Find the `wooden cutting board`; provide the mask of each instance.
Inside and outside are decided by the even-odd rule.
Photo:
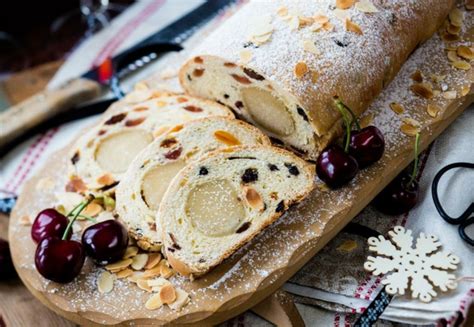
[[[371,120],[384,132],[387,146],[385,156],[375,165],[360,172],[354,181],[346,187],[335,191],[326,189],[318,180],[316,190],[303,202],[290,210],[287,214],[214,270],[202,278],[192,282],[179,277],[171,281],[191,294],[191,302],[178,313],[163,307],[155,311],[147,311],[143,306],[148,297],[146,293],[128,282],[117,282],[112,292],[104,295],[99,293],[95,284],[98,268],[90,263],[86,264],[81,275],[71,284],[61,285],[45,281],[34,269],[33,258],[35,247],[29,236],[30,227],[20,224],[22,216],[33,216],[42,209],[50,206],[55,200],[54,193],[64,191],[66,149],[53,155],[38,174],[26,184],[11,217],[10,230],[11,247],[15,265],[24,283],[39,300],[56,312],[79,324],[104,324],[115,325],[142,324],[175,324],[198,323],[202,325],[219,323],[252,307],[274,292],[312,257],[373,199],[376,194],[405,167],[412,161],[414,138],[403,134],[400,129],[404,117],[415,119],[421,126],[421,148],[425,149],[474,99],[473,85],[474,79],[474,69],[466,71],[453,68],[447,58],[444,45],[436,35],[412,56],[396,79],[374,103],[368,111],[365,120]],[[408,91],[413,81],[409,76],[418,68],[427,81],[433,74],[444,77],[441,83],[456,93],[454,99],[443,93],[428,101]],[[397,115],[390,110],[388,104],[398,100],[405,110],[402,115]],[[440,112],[434,118],[427,114],[426,108],[428,103],[438,106]],[[472,39],[472,29],[462,36]]]

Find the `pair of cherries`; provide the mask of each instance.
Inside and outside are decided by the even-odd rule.
[[[321,153],[317,161],[317,176],[331,188],[337,188],[346,184],[354,178],[360,169],[364,168],[376,162],[382,157],[385,147],[385,141],[382,133],[376,126],[369,126],[361,129],[355,116],[351,110],[336,96],[334,100],[335,105],[342,115],[346,132],[344,139],[344,149],[336,144],[332,144]],[[353,125],[356,125],[356,130],[352,130]],[[348,116],[351,115],[352,119]]]
[[[319,178],[332,188],[337,188],[343,186],[354,178],[359,170],[373,164],[381,158],[384,152],[385,146],[384,136],[376,126],[369,126],[361,129],[354,114],[337,96],[334,100],[337,108],[343,117],[346,133],[344,140],[345,145],[344,149],[339,146],[334,144],[325,149],[320,155],[317,161],[317,173]],[[393,215],[398,215],[407,212],[415,206],[418,199],[418,184],[415,180],[418,172],[418,158],[419,134],[417,134],[415,145],[415,160],[413,170],[411,175],[404,172],[398,176],[375,198],[373,203],[378,210],[386,214]],[[356,126],[357,130],[351,130],[354,123]],[[348,117],[349,113],[352,117],[352,120]]]
[[[38,271],[44,278],[60,283],[68,283],[78,276],[84,264],[86,254],[100,264],[106,264],[122,259],[128,244],[128,233],[124,226],[116,220],[107,220],[90,226],[82,233],[81,242],[72,240],[72,225],[89,203],[93,201],[95,197],[89,196],[87,200],[78,205],[66,216],[51,208],[41,211],[36,217],[31,230],[31,236],[38,245],[35,254],[35,264]]]

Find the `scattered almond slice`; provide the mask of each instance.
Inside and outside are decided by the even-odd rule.
[[[346,19],[350,19],[350,14],[349,10],[339,9],[335,9],[333,12],[335,16],[335,17],[344,22]]]
[[[171,285],[171,284],[167,279],[160,277],[157,278],[148,280],[148,285],[152,287],[153,288],[160,288],[166,285]]]
[[[401,105],[397,103],[394,102],[390,104],[390,107],[392,111],[399,115],[403,113],[405,111],[402,105]]]
[[[430,117],[435,118],[437,117],[440,111],[440,107],[436,105],[432,104],[428,104],[428,105],[426,109],[427,112]]]
[[[138,279],[136,283],[139,288],[143,290],[148,292],[152,292],[152,287],[148,285],[148,280],[146,279]]]
[[[323,29],[327,31],[331,31],[334,30],[334,25],[329,22],[323,24]]]
[[[401,120],[406,124],[412,125],[412,126],[416,127],[420,127],[421,125],[418,121],[414,119],[409,117],[406,117]]]
[[[176,291],[176,300],[172,303],[167,305],[172,309],[172,310],[177,311],[179,310],[186,305],[189,301],[189,297],[188,293],[181,289],[178,288],[174,291]]]
[[[103,209],[102,206],[95,202],[90,202],[84,210],[83,209],[82,215],[91,217],[95,217],[100,213],[104,210]]]
[[[176,295],[175,288],[170,284],[161,287],[159,292],[160,300],[165,304],[173,303],[176,299]]]
[[[355,0],[336,0],[336,7],[339,9],[347,9],[353,6],[355,2]]]
[[[141,279],[146,279],[145,274],[144,272],[140,271],[133,271],[132,269],[132,274],[126,279],[130,281],[131,282],[136,283]]]
[[[125,269],[120,271],[116,273],[116,277],[120,279],[129,277],[133,275],[133,270],[129,268],[127,268]]]
[[[297,78],[300,79],[307,73],[308,73],[309,70],[305,62],[299,62],[295,65],[294,69],[294,73]]]
[[[353,22],[349,19],[346,19],[345,24],[346,30],[357,34],[360,35],[364,34],[363,33],[362,30],[359,25]]]
[[[217,130],[219,131],[214,132],[214,136],[216,140],[220,142],[229,146],[233,146],[240,145],[241,143],[235,136],[226,131],[221,130]]]
[[[448,51],[447,56],[449,61],[454,62],[459,61],[460,59],[457,54],[456,51]]]
[[[299,22],[299,28],[310,25],[314,22],[314,19],[312,17],[298,16]]]
[[[423,76],[420,70],[416,70],[410,77],[411,77],[411,79],[419,83],[423,82]]]
[[[154,294],[146,301],[145,306],[145,308],[149,310],[154,310],[158,309],[163,306],[163,304],[161,300],[160,294]]]
[[[373,113],[371,113],[364,115],[360,120],[360,125],[363,129],[364,128],[370,125],[373,121],[374,117]]]
[[[248,187],[244,187],[244,190],[245,198],[249,206],[254,209],[259,211],[263,211],[264,207],[264,203],[261,196],[260,195],[254,188]]]
[[[246,64],[251,61],[252,57],[253,56],[251,51],[249,49],[245,49],[240,52],[240,61],[242,64]]]
[[[281,7],[277,10],[277,13],[280,17],[284,17],[288,15],[288,8],[286,7]]]
[[[135,270],[140,270],[144,268],[148,261],[148,254],[144,253],[136,255],[132,258],[133,262],[132,261],[131,267]]]
[[[471,69],[471,65],[468,63],[464,61],[454,61],[456,62],[452,62],[452,66],[458,69],[465,70],[469,70]]]
[[[288,21],[289,27],[292,30],[297,30],[299,28],[300,22],[299,18],[296,16],[292,16],[290,20]]]
[[[452,35],[459,35],[461,31],[461,27],[450,24],[446,29],[447,33],[451,34]]]
[[[174,271],[169,267],[166,260],[161,260],[158,266],[160,273],[161,277],[168,279],[169,278],[174,275]]]
[[[404,134],[408,136],[416,136],[417,133],[419,133],[419,128],[411,125],[409,124],[402,124],[400,128],[401,132]]]
[[[323,28],[324,24],[318,23],[314,23],[310,28],[311,31],[313,32],[317,32],[321,30]]]
[[[411,91],[420,96],[426,99],[431,99],[433,96],[433,92],[431,84],[427,83],[417,83],[410,86]]]
[[[461,96],[465,96],[469,94],[471,88],[470,85],[463,85],[461,89]]]
[[[162,257],[160,253],[150,253],[148,256],[148,260],[144,268],[146,269],[144,270],[149,270],[156,267],[159,263],[160,262]]]
[[[159,264],[155,267],[151,269],[145,271],[143,275],[143,278],[151,278],[161,276],[161,271],[162,269],[160,265],[161,261],[162,262],[166,260],[161,260]]]
[[[32,223],[29,216],[28,215],[24,215],[20,217],[19,221],[20,225],[27,226],[31,225]]]
[[[357,242],[353,240],[345,240],[342,244],[337,247],[337,250],[340,251],[347,252],[349,253],[355,250],[358,246]]]
[[[97,179],[98,184],[105,185],[105,186],[110,185],[114,183],[115,183],[115,179],[109,174],[105,174],[101,176]]]
[[[326,16],[322,14],[317,14],[313,16],[314,23],[322,25],[329,22],[329,18]]]
[[[451,24],[457,26],[461,27],[464,19],[464,15],[462,11],[457,8],[455,8],[450,12],[449,17]]]
[[[97,281],[97,285],[99,292],[103,294],[111,292],[113,288],[114,284],[114,276],[110,273],[111,272],[106,271],[102,272]]]
[[[457,92],[455,91],[446,91],[448,92],[443,92],[442,95],[443,98],[448,100],[452,100],[457,98]]]
[[[474,59],[474,52],[469,47],[465,46],[459,46],[457,49],[457,54],[458,56],[468,60],[470,60]]]
[[[106,265],[105,268],[106,269],[110,271],[111,270],[121,270],[126,268],[129,266],[130,266],[133,261],[131,258],[130,258]]]
[[[149,88],[147,84],[145,84],[147,83],[142,81],[137,83],[134,86],[134,90],[149,90]]]
[[[355,8],[361,12],[368,13],[373,13],[380,12],[370,0],[360,0],[355,4]]]
[[[139,90],[135,90],[126,95],[124,99],[125,102],[131,104],[141,102],[143,102],[151,98],[152,98],[153,94],[149,89],[143,89]]]
[[[314,42],[310,40],[304,40],[303,42],[303,46],[304,50],[309,52],[311,53],[319,56],[321,53],[317,48]]]

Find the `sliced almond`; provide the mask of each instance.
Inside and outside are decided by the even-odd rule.
[[[167,260],[161,260],[158,266],[160,273],[161,277],[162,277],[167,279],[174,275],[174,271],[169,267],[166,261]]]
[[[126,95],[124,99],[125,102],[130,104],[135,103],[142,102],[152,98],[153,94],[149,89],[138,89],[140,90],[135,90]]]
[[[420,127],[421,125],[418,121],[412,118],[406,117],[401,120],[406,124],[412,125],[412,126],[416,127]]]
[[[137,255],[139,248],[135,246],[128,246],[123,257],[123,259],[126,259],[134,257],[136,255]]]
[[[363,129],[364,128],[368,126],[372,123],[374,118],[374,114],[372,113],[371,113],[364,115],[360,120],[360,125]]]
[[[161,260],[162,257],[160,253],[150,253],[148,256],[148,260],[144,268],[146,269],[144,270],[149,270],[157,266]]]
[[[143,290],[148,292],[152,292],[152,287],[148,285],[148,280],[146,279],[138,279],[136,283],[139,288]]]
[[[143,269],[148,261],[148,254],[144,253],[134,256],[132,259],[133,260],[131,266],[134,270],[139,270]]]
[[[368,13],[373,13],[380,12],[370,0],[360,0],[355,4],[355,8],[361,12]]]
[[[430,117],[435,118],[437,117],[440,111],[440,107],[436,105],[432,104],[428,104],[428,105],[426,109],[427,112]]]
[[[418,84],[414,84],[410,87],[411,91],[420,96],[426,99],[431,99],[433,96],[433,92],[431,84],[427,83],[416,83]]]
[[[128,268],[125,269],[120,271],[116,273],[116,277],[120,279],[129,277],[133,275],[133,270]]]
[[[264,203],[261,196],[260,195],[254,188],[250,187],[244,187],[244,190],[245,198],[249,206],[254,209],[259,211],[263,211],[264,207]]]
[[[417,70],[410,76],[413,81],[414,79],[414,81],[419,83],[423,82],[423,76],[420,70]]]
[[[252,58],[253,54],[252,53],[249,49],[245,49],[241,51],[240,52],[240,62],[244,64],[246,64],[250,62]]]
[[[346,19],[350,19],[350,12],[349,10],[339,9],[335,9],[333,12],[336,18],[337,18],[343,22],[345,22]]]
[[[173,303],[169,304],[169,306],[172,310],[177,311],[179,310],[186,305],[189,301],[189,297],[188,293],[181,289],[178,288],[175,290],[176,294],[176,299]]]
[[[67,185],[66,186],[66,191],[69,192],[85,193],[87,191],[87,187],[83,180],[80,178],[76,176],[71,176],[69,181]]]
[[[340,9],[347,9],[353,6],[355,2],[355,0],[336,0],[336,7]]]
[[[470,60],[474,59],[474,52],[469,47],[465,46],[459,46],[457,49],[457,54],[458,56],[468,60]]]
[[[126,259],[110,264],[106,265],[105,268],[106,269],[110,271],[111,270],[121,270],[126,268],[132,264],[133,260],[129,258],[130,259]]]
[[[463,12],[457,8],[455,8],[450,12],[449,17],[451,24],[457,26],[461,27],[463,22],[464,16]]]
[[[308,66],[303,62],[299,62],[295,65],[294,69],[294,73],[297,78],[300,79],[309,71]]]
[[[140,271],[133,271],[132,269],[132,274],[126,279],[130,281],[131,282],[136,283],[141,279],[147,279],[143,276],[145,275],[144,272]]]
[[[312,40],[304,40],[303,42],[303,46],[304,50],[316,55],[320,55],[321,53],[317,48],[315,44]]]
[[[226,131],[221,130],[217,130],[219,131],[214,132],[214,136],[216,140],[229,146],[233,146],[240,145],[241,143],[235,136],[230,133]]]
[[[94,217],[96,216],[104,210],[102,207],[102,206],[95,202],[92,202],[87,205],[87,207],[82,211],[82,215],[88,216],[90,217]]]
[[[460,59],[457,54],[456,51],[448,51],[447,56],[449,61],[453,62],[457,61],[461,60]]]
[[[31,225],[32,223],[29,216],[28,215],[24,215],[20,217],[19,221],[20,225],[27,226]]]
[[[152,287],[153,288],[160,288],[166,285],[171,285],[171,284],[167,279],[160,277],[157,278],[148,280],[148,285]]]
[[[452,66],[458,69],[465,70],[469,70],[471,69],[471,65],[467,62],[463,61],[459,60],[461,61],[456,61],[452,62]]]
[[[298,16],[299,22],[299,27],[302,27],[310,25],[314,22],[314,19],[312,17]]]
[[[354,240],[345,240],[342,244],[337,247],[337,250],[340,251],[347,252],[349,253],[354,251],[358,246],[357,242]]]
[[[452,35],[459,35],[461,31],[461,27],[450,24],[451,25],[448,25],[446,29],[447,33],[451,34]]]
[[[403,106],[398,103],[393,102],[393,103],[390,104],[390,107],[393,112],[399,115],[400,114],[401,114],[405,111],[403,107]]]
[[[99,292],[103,294],[111,292],[113,288],[114,284],[114,276],[110,273],[111,272],[106,271],[102,272],[97,281],[97,285]]]
[[[176,299],[176,295],[175,288],[170,284],[162,287],[161,287],[159,292],[160,300],[165,304],[173,303]]]
[[[160,265],[161,262],[165,260],[161,260],[159,264],[153,268],[145,271],[143,275],[143,278],[152,278],[161,276],[161,271],[162,269]]]
[[[357,34],[360,35],[364,34],[360,26],[357,24],[353,22],[349,19],[346,19],[345,24],[346,30]]]
[[[443,98],[448,100],[452,100],[457,98],[457,92],[455,91],[446,91],[448,92],[443,92],[442,95]]]
[[[327,16],[320,14],[315,14],[317,15],[313,16],[313,20],[315,24],[320,24],[321,26],[329,22],[329,18]]]
[[[163,302],[161,300],[160,294],[154,294],[146,301],[145,306],[145,308],[149,310],[154,310],[158,309],[163,306]]]
[[[334,30],[334,25],[329,22],[323,24],[323,29],[327,31],[331,31]]]
[[[102,185],[106,185],[104,186],[110,185],[114,183],[115,183],[115,179],[109,174],[105,174],[103,175],[97,179],[97,182]]]
[[[284,17],[288,15],[288,8],[286,7],[281,7],[277,10],[277,13],[280,17]]]
[[[463,85],[461,89],[461,96],[465,96],[469,94],[471,88],[470,85]]]
[[[400,129],[402,132],[404,134],[408,136],[416,136],[417,133],[419,133],[419,128],[411,125],[409,124],[405,124],[405,123],[401,125]]]

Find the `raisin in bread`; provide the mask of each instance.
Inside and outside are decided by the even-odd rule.
[[[130,235],[137,240],[137,244],[145,250],[159,250],[162,243],[162,234],[155,222],[155,217],[162,197],[172,179],[186,165],[193,161],[198,159],[205,153],[218,149],[241,145],[269,145],[270,141],[264,134],[254,127],[242,121],[223,117],[210,117],[189,122],[169,133],[158,138],[138,155],[131,164],[116,190],[116,209],[122,221],[127,225]]]
[[[163,232],[163,250],[173,268],[181,274],[197,276],[202,275],[225,259],[282,215],[289,206],[304,199],[314,187],[314,167],[286,150],[269,146],[244,146],[215,151],[187,166],[174,179],[162,199],[157,217],[157,222]]]
[[[112,187],[118,183],[132,161],[138,153],[153,141],[157,137],[170,130],[174,126],[192,120],[212,116],[221,116],[233,118],[233,114],[225,107],[216,103],[187,96],[166,94],[159,97],[140,101],[143,97],[143,92],[134,91],[133,95],[135,96],[133,105],[128,105],[104,117],[99,124],[92,128],[77,140],[70,151],[68,174],[69,179],[68,190],[79,192],[103,190]]]
[[[438,29],[454,4],[454,0],[387,1],[383,0],[372,0],[373,4],[349,2],[348,10],[334,10],[335,0],[301,1],[282,0],[278,1],[262,1],[252,0],[225,22],[194,51],[192,58],[180,69],[180,82],[187,93],[221,102],[232,108],[241,117],[258,126],[269,135],[282,141],[288,146],[312,159],[316,159],[320,152],[341,130],[341,115],[333,104],[333,96],[338,95],[358,115],[365,111],[370,103],[395,76],[412,51]]]

